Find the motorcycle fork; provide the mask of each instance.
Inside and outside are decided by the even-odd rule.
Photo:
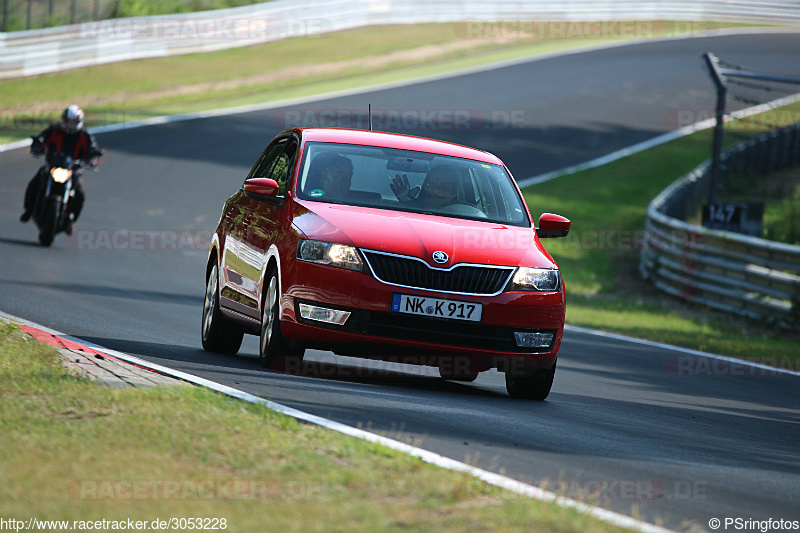
[[[60,228],[64,228],[66,225],[68,215],[69,217],[68,208],[68,203],[73,193],[72,188],[72,177],[64,184],[64,190],[62,198],[61,205],[59,209],[58,218]]]
[[[72,183],[73,178],[69,178],[64,185],[64,191],[61,196],[60,206],[57,215],[57,227],[60,228],[64,226],[64,217],[68,215],[67,208],[69,200],[74,194]],[[34,212],[37,218],[41,213],[41,209],[47,202],[51,194],[53,186],[53,180],[49,176],[46,180],[45,188],[42,194],[38,197],[37,202],[34,208]]]
[[[38,176],[41,182],[39,189],[39,193],[36,195],[36,199],[33,208],[33,217],[38,225],[42,210],[45,205],[51,189],[52,179],[44,174],[40,171],[40,175]]]

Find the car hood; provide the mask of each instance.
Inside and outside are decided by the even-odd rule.
[[[350,245],[365,249],[421,258],[434,267],[443,268],[462,263],[551,268],[555,266],[553,260],[536,239],[533,228],[511,226],[495,223],[371,208],[303,201],[297,201],[293,212],[293,223],[307,238]],[[446,252],[448,259],[445,263],[436,264],[431,257],[435,251]]]

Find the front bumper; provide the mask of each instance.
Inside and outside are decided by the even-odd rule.
[[[281,326],[284,337],[307,341],[309,345],[342,353],[365,356],[398,353],[456,354],[526,362],[546,368],[551,366],[559,349],[564,325],[565,303],[564,292],[504,292],[495,296],[474,296],[396,287],[379,281],[368,274],[294,261],[284,272]],[[442,298],[482,303],[483,311],[480,323],[395,313],[391,311],[392,296],[396,293]],[[304,319],[299,312],[300,302],[352,313],[344,325],[340,326]],[[553,340],[549,348],[535,349],[518,347],[513,334],[519,331],[553,333]]]

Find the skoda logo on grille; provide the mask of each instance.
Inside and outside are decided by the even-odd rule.
[[[441,251],[435,251],[432,255],[432,257],[433,261],[439,264],[442,264],[447,262],[448,260],[448,256],[445,252]]]

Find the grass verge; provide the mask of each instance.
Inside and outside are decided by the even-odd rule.
[[[690,34],[730,26],[737,24],[694,22],[618,22],[605,26],[576,23],[571,34],[562,26],[515,21],[506,24],[470,26],[460,23],[373,26],[216,52],[115,63],[63,72],[1,81],[0,143],[21,139],[40,132],[69,104],[79,102],[86,110],[88,127],[158,116],[269,102],[440,74],[477,66],[591,45],[611,44],[634,38],[655,38]]]
[[[615,531],[619,529],[572,510],[507,493],[467,475],[444,470],[396,451],[292,419],[266,409],[195,387],[114,388],[99,385],[70,373],[54,350],[33,340],[10,322],[0,322],[0,472],[0,514],[3,518],[80,521],[146,521],[191,518],[225,519],[226,531],[590,531]]]
[[[230,8],[257,3],[264,0],[102,0],[95,0],[91,2],[50,2],[46,5],[42,3],[32,5],[27,2],[4,2],[3,7],[5,11],[3,15],[4,31],[11,32],[65,25],[74,21],[78,23],[96,20],[107,20],[116,18],[183,13]]]
[[[712,131],[703,131],[599,167],[579,172],[528,188],[523,191],[533,215],[538,216],[537,209],[556,212],[573,220],[572,230],[566,239],[552,239],[544,243],[562,268],[568,292],[567,323],[594,328],[720,354],[760,359],[769,364],[781,357],[779,365],[800,370],[800,334],[718,312],[665,295],[644,281],[639,273],[640,246],[649,202],[671,183],[697,166],[710,156]],[[754,133],[769,120],[763,115],[752,119]],[[800,103],[785,108],[791,112],[775,116],[796,116]],[[780,213],[786,208],[778,204],[771,206]],[[771,218],[769,205],[764,219]]]

